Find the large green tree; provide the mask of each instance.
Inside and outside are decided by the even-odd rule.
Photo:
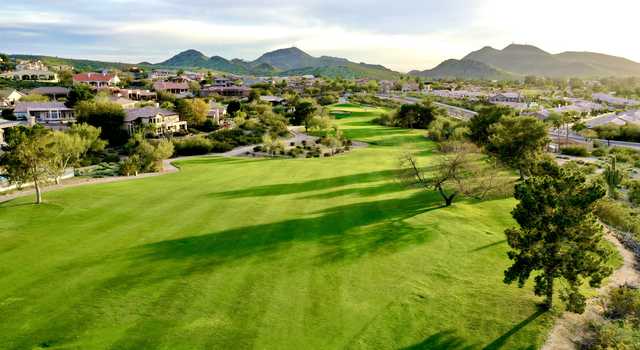
[[[511,214],[520,227],[505,230],[508,243],[511,248],[507,256],[514,262],[505,272],[504,282],[510,284],[516,281],[521,288],[533,273],[535,282],[534,291],[536,295],[545,297],[545,306],[550,309],[553,305],[556,280],[562,280],[565,287],[560,295],[569,311],[580,313],[584,311],[586,298],[581,293],[579,288],[587,279],[592,287],[598,287],[604,278],[611,273],[611,268],[606,265],[610,252],[602,245],[603,230],[593,214],[594,206],[605,194],[605,189],[598,182],[588,183],[584,175],[575,170],[560,168],[548,160],[537,166],[533,175],[516,186],[515,197],[519,202]]]
[[[521,177],[529,173],[530,168],[541,156],[550,141],[547,134],[547,130],[544,123],[533,117],[514,117],[509,116],[502,117],[498,123],[492,125],[489,130],[490,135],[489,139],[489,143],[486,147],[488,151],[496,156],[499,160],[508,165],[519,170]]]
[[[511,108],[504,106],[489,106],[481,109],[476,116],[469,121],[469,138],[475,143],[479,145],[485,145],[489,143],[490,129],[494,124],[498,123],[503,116],[513,116],[514,112]]]
[[[125,112],[121,106],[115,103],[110,102],[107,100],[99,100],[97,101],[82,101],[75,107],[76,117],[78,122],[87,124],[101,129],[101,138],[107,140],[112,145],[122,145],[127,139],[127,132],[122,128],[125,116]]]
[[[78,84],[73,86],[70,90],[66,104],[68,108],[73,108],[77,104],[82,101],[88,101],[94,98],[94,94],[90,87],[86,85],[82,84]]]
[[[194,99],[182,100],[178,100],[177,106],[178,112],[181,118],[189,123],[189,125],[196,126],[200,126],[206,121],[208,114],[210,108],[208,103],[202,99],[196,98]]]
[[[417,104],[408,104],[402,105],[394,115],[393,119],[395,126],[406,128],[426,129],[438,116],[442,115],[442,111],[429,101],[425,101]]]
[[[55,175],[56,165],[59,159],[59,155],[55,152],[54,141],[51,131],[37,125],[31,128],[21,127],[12,128],[8,130],[5,141],[6,143],[0,156],[0,162],[9,181],[20,186],[31,182],[35,188],[36,196],[36,204],[42,203],[42,188],[51,177]]]
[[[304,125],[305,129],[309,127],[309,123],[312,118],[322,109],[313,99],[299,99],[295,105],[294,104],[294,108],[289,117],[292,125]]]

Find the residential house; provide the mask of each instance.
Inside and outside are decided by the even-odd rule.
[[[17,71],[12,71],[1,74],[0,76],[7,79],[11,79],[19,81],[34,81],[51,83],[55,83],[59,82],[59,79],[57,73],[46,70],[15,70]]]
[[[402,90],[400,90],[404,93],[413,92],[418,92],[420,91],[419,86],[419,84],[414,82],[408,82],[403,84],[402,85]]]
[[[492,103],[522,103],[524,100],[521,94],[520,93],[512,92],[504,92],[506,93],[501,93],[495,94],[489,97],[489,102]]]
[[[629,99],[617,97],[609,94],[601,93],[595,93],[592,95],[592,99],[597,102],[605,103],[617,107],[625,108],[627,107],[640,105],[640,101]]]
[[[4,144],[4,130],[7,129],[20,125],[20,122],[16,121],[11,121],[3,119],[0,119],[0,145]]]
[[[210,86],[202,88],[201,92],[201,96],[206,97],[217,95],[228,97],[248,97],[250,93],[251,89],[247,87],[243,86],[234,86],[226,87]]]
[[[227,77],[216,77],[213,79],[213,83],[212,85],[216,87],[229,87],[234,86],[234,84],[233,80]]]
[[[619,126],[623,126],[629,124],[640,125],[640,110],[633,110],[617,113],[610,113],[601,115],[590,119],[585,122],[588,128],[592,128],[609,124],[611,124]]]
[[[286,103],[286,99],[278,96],[274,96],[266,95],[264,96],[260,96],[260,100],[264,102],[267,102],[273,105],[273,106],[285,104]]]
[[[387,80],[381,80],[379,83],[379,89],[380,93],[385,94],[390,94],[390,93],[393,89],[395,83],[393,81]]]
[[[136,107],[137,101],[131,100],[127,98],[116,96],[111,96],[109,99],[111,102],[119,105],[124,109],[132,109]]]
[[[187,130],[187,121],[180,121],[178,114],[174,112],[165,109],[154,107],[144,107],[125,110],[126,114],[124,121],[123,128],[131,135],[142,128],[149,127],[150,130],[158,135],[168,134]]]
[[[116,93],[116,95],[122,97],[137,101],[146,101],[155,100],[157,97],[157,93],[148,90],[134,89],[124,89],[120,88]]]
[[[73,84],[83,84],[98,88],[114,86],[120,83],[121,80],[119,78],[116,74],[111,74],[103,72],[101,73],[90,72],[88,73],[83,73],[77,74],[73,76]]]
[[[185,94],[189,92],[189,85],[184,82],[176,82],[158,81],[153,84],[153,89],[157,92],[167,92],[178,95]]]
[[[75,122],[74,110],[64,105],[66,104],[59,102],[18,102],[15,107],[14,114],[18,120],[25,120],[30,121],[31,119],[35,122],[46,125],[62,125]]]
[[[219,125],[221,120],[226,116],[226,107],[219,104],[214,101],[213,100],[210,104],[210,109],[208,113],[208,117],[214,119],[215,123]]]
[[[176,76],[176,71],[166,70],[154,70],[150,73],[149,78],[153,80],[163,80]]]
[[[64,87],[56,86],[49,87],[41,87],[30,90],[30,94],[36,94],[46,96],[54,100],[60,98],[69,96],[70,89]]]
[[[5,108],[10,108],[14,106],[24,95],[24,94],[14,89],[3,89],[1,90],[0,91],[0,109]]]
[[[48,69],[46,65],[42,62],[39,60],[34,61],[28,60],[20,60],[16,65],[16,70],[21,71],[31,70],[38,71],[47,71]]]

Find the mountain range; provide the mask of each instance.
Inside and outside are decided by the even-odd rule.
[[[528,75],[557,78],[576,77],[586,78],[640,76],[640,63],[619,57],[589,52],[565,52],[558,54],[551,54],[534,46],[512,44],[501,50],[488,47],[470,53],[461,59],[448,59],[432,69],[422,71],[412,70],[409,75],[424,77],[430,79],[453,78],[487,80],[519,80]],[[140,66],[151,69],[159,68],[182,69],[207,69],[222,72],[244,75],[269,76],[308,75],[348,78],[365,78],[395,80],[402,74],[380,65],[353,62],[344,58],[326,56],[314,57],[295,47],[267,52],[252,62],[239,59],[229,60],[220,56],[206,56],[202,52],[192,49],[184,51],[162,62],[154,64],[147,62],[135,64],[95,61],[31,55],[11,55],[20,59],[39,59],[51,65],[67,64],[84,71],[107,69],[117,69],[126,70],[133,66]]]
[[[156,64],[156,66],[178,68],[202,68],[237,74],[268,75],[302,75],[309,74],[333,77],[340,76],[344,78],[360,78],[393,79],[399,77],[400,73],[393,71],[382,66],[363,63],[355,63],[343,58],[326,56],[314,57],[295,47],[291,47],[270,52],[264,54],[254,61],[246,61],[239,59],[228,60],[219,56],[208,57],[199,51],[191,49],[180,53],[165,61]]]
[[[532,75],[544,77],[561,78],[571,77],[590,78],[614,76],[618,77],[631,76],[640,76],[640,63],[619,57],[596,53],[586,52],[565,52],[558,54],[551,54],[535,46],[512,44],[501,50],[495,49],[487,46],[477,51],[472,52],[459,60],[449,59],[432,69],[423,71],[410,71],[410,75],[439,79],[444,78],[487,79],[497,80],[512,79],[520,79],[527,75]]]

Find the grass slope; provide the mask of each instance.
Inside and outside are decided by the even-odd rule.
[[[449,208],[439,208],[440,200],[435,194],[405,189],[392,180],[398,154],[406,150],[419,151],[424,162],[430,158],[433,146],[420,132],[370,125],[370,120],[377,112],[344,105],[334,107],[345,112],[339,122],[350,137],[370,142],[371,146],[336,158],[318,159],[272,160],[201,158],[181,162],[182,172],[158,177],[70,189],[45,194],[46,205],[30,205],[32,198],[21,198],[0,205],[0,349],[52,348],[57,349],[339,349],[535,349],[542,343],[552,317],[537,311],[531,290],[502,284],[502,272],[508,265],[503,230],[513,224],[509,213],[515,201],[460,202]]]

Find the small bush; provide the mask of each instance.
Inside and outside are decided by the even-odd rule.
[[[628,190],[628,197],[630,202],[636,205],[640,205],[640,181],[638,180],[632,180],[634,181],[630,181],[627,185]]]
[[[262,152],[263,148],[261,145],[259,145],[254,147],[253,146],[253,151],[256,152]]]
[[[635,323],[640,323],[640,290],[627,286],[622,286],[611,291],[608,300],[605,305],[605,316],[610,319],[627,319],[632,321]]]
[[[326,157],[331,157],[331,154],[329,153],[324,153],[323,156]]]
[[[596,148],[591,152],[592,156],[597,157],[603,157],[607,155],[607,151],[601,148]]]
[[[586,148],[578,146],[569,146],[561,148],[561,154],[566,155],[580,157],[586,157],[590,154],[589,153]]]
[[[594,321],[589,326],[589,336],[582,340],[580,348],[585,350],[596,349],[600,350],[605,349],[638,349],[637,345],[638,339],[640,335],[637,329],[634,330],[633,326],[627,322],[617,323],[598,321]]]
[[[173,141],[175,154],[181,156],[187,156],[209,154],[212,150],[212,143],[207,139],[203,137],[194,137],[192,138],[182,139]]]
[[[635,211],[623,204],[612,200],[601,200],[596,207],[595,212],[598,217],[605,223],[614,227],[622,231],[631,232],[637,235],[640,234],[640,219]]]
[[[211,141],[211,145],[212,147],[211,152],[216,153],[222,153],[230,151],[234,148],[234,146],[228,143],[216,141]]]

